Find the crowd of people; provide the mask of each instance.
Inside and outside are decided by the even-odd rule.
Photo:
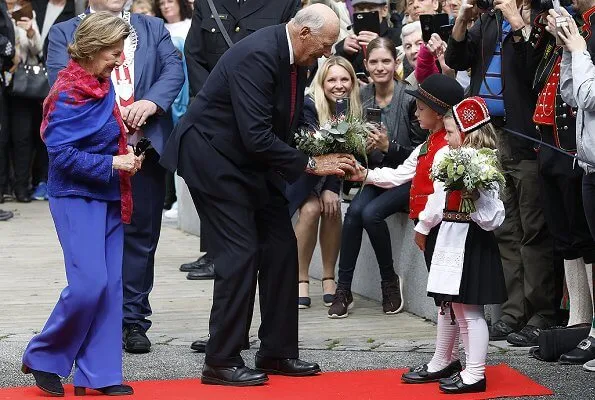
[[[554,10],[552,3],[523,0],[311,0],[208,0],[133,0],[0,0],[0,202],[48,201],[64,253],[69,283],[43,331],[31,341],[23,358],[23,372],[32,372],[39,387],[53,394],[64,394],[60,380],[76,363],[75,384],[80,394],[91,387],[109,394],[130,394],[133,390],[122,383],[121,348],[130,353],[149,353],[150,297],[162,216],[177,218],[177,190],[184,179],[201,219],[200,258],[179,266],[190,280],[214,279],[214,300],[207,341],[197,340],[191,348],[206,353],[203,383],[250,386],[265,383],[268,373],[307,375],[319,372],[319,366],[297,358],[297,312],[311,307],[309,269],[317,242],[321,248],[323,301],[329,318],[346,318],[354,305],[351,287],[365,229],[374,251],[381,278],[382,310],[387,316],[403,311],[403,281],[394,268],[392,238],[385,218],[398,212],[409,213],[417,246],[423,251],[429,272],[428,294],[437,303],[437,344],[432,360],[402,375],[405,383],[441,382],[441,391],[455,393],[486,391],[485,368],[488,340],[506,340],[514,346],[531,347],[532,357],[595,369],[594,277],[595,245],[593,122],[595,39],[591,37],[595,0],[576,0]],[[451,148],[497,148],[505,183],[500,191],[450,192],[429,177],[431,166]],[[369,121],[365,162],[347,154],[309,157],[289,146],[297,129],[314,130],[341,115]],[[245,366],[239,352],[246,348],[258,282],[262,317],[255,371]],[[32,94],[16,87],[22,69],[47,70],[49,93]],[[459,276],[454,282],[439,259],[446,247],[459,249]],[[489,328],[482,311],[487,303],[501,306]],[[477,212],[462,214],[458,207],[465,195],[476,203]],[[80,226],[67,222],[72,215],[88,216]],[[459,336],[465,348],[465,369],[459,360]],[[355,193],[343,215],[342,206],[350,189]],[[0,222],[13,218],[12,212],[0,210]],[[360,16],[369,24],[361,30],[356,19]],[[93,353],[106,355],[99,364]]]

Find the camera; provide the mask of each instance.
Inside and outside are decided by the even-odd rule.
[[[492,10],[494,6],[494,0],[477,0],[475,4],[480,11],[485,12]]]

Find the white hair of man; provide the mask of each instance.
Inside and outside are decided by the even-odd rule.
[[[297,12],[292,21],[296,26],[309,28],[313,34],[319,34],[326,21],[326,18],[320,13],[318,8],[314,6],[310,6],[304,8]]]
[[[417,21],[407,24],[402,27],[401,36],[401,42],[404,42],[405,37],[406,37],[414,33],[419,31],[420,33],[422,30],[421,23],[418,21]]]

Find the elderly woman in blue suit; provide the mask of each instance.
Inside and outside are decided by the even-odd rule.
[[[122,282],[123,222],[129,222],[132,211],[130,177],[141,167],[142,157],[135,156],[131,147],[127,146],[126,131],[115,100],[115,94],[110,78],[113,68],[120,64],[124,41],[130,29],[126,21],[102,11],[87,18],[79,25],[69,49],[71,60],[66,68],[60,72],[45,102],[41,132],[49,153],[49,173],[48,186],[50,210],[63,251],[68,285],[63,291],[43,330],[31,340],[23,356],[23,372],[32,374],[39,388],[53,396],[65,396],[59,376],[68,376],[75,365],[74,382],[76,395],[84,395],[87,387],[109,395],[133,394],[132,387],[122,384]]]

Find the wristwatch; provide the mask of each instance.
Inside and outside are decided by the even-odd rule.
[[[306,172],[311,172],[316,170],[317,164],[314,158],[310,157],[309,156],[308,162],[306,168]]]

